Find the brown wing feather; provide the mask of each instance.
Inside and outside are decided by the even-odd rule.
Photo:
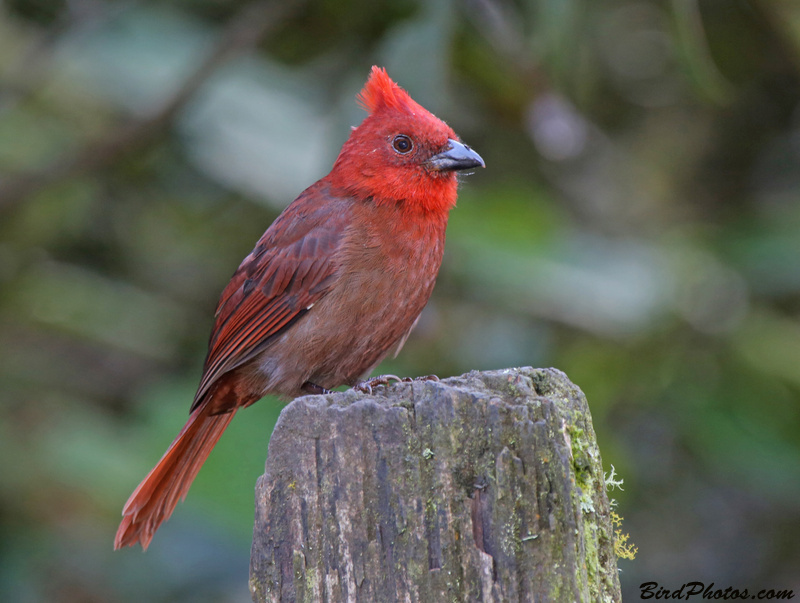
[[[305,314],[326,292],[332,283],[336,272],[335,256],[345,228],[350,200],[327,197],[327,187],[314,185],[292,203],[264,234],[251,254],[244,260],[223,292],[218,307],[202,378],[192,408],[200,406],[214,383],[224,374],[241,366],[266,348],[275,337]]]

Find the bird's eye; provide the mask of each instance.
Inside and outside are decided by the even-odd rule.
[[[398,135],[393,139],[392,144],[395,151],[401,154],[406,154],[410,152],[413,148],[413,144],[411,140],[408,136],[404,135]]]

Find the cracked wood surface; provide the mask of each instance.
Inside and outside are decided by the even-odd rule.
[[[298,398],[284,409],[271,437],[265,473],[258,481],[250,585],[255,602],[393,602],[618,601],[620,594],[603,472],[587,403],[581,391],[557,370],[522,368],[469,374],[444,380],[402,383],[365,395],[354,391]]]

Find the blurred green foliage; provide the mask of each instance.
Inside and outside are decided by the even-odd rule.
[[[448,121],[485,158],[488,168],[464,179],[458,208],[452,214],[445,262],[434,297],[401,355],[381,368],[385,373],[446,375],[516,365],[552,365],[563,369],[589,397],[606,467],[613,463],[625,480],[625,492],[614,492],[639,556],[621,564],[625,597],[637,599],[639,583],[652,580],[672,589],[693,579],[741,588],[800,588],[800,122],[800,6],[787,0],[610,0],[453,0],[382,2],[142,2],[18,0],[0,4],[0,450],[0,601],[246,601],[253,490],[281,404],[270,398],[241,413],[212,455],[189,495],[147,551],[110,552],[122,503],[183,425],[199,374],[217,295],[258,237],[294,195],[327,172],[350,127],[364,116],[353,100],[372,64],[382,64],[417,100]],[[264,29],[256,44],[237,43],[260,18]]]

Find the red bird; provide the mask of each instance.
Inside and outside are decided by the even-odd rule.
[[[430,297],[442,259],[448,215],[457,200],[457,171],[485,165],[480,156],[459,140],[453,129],[411,99],[381,68],[374,67],[358,99],[370,115],[349,135],[329,174],[308,188],[284,210],[245,258],[221,295],[202,376],[187,422],[153,470],[145,478],[126,502],[115,540],[115,550],[138,542],[146,550],[160,524],[170,517],[178,501],[184,499],[193,480],[238,409],[249,406],[267,394],[290,398],[309,393],[322,393],[341,385],[353,386],[370,373],[391,351],[399,351]]]

